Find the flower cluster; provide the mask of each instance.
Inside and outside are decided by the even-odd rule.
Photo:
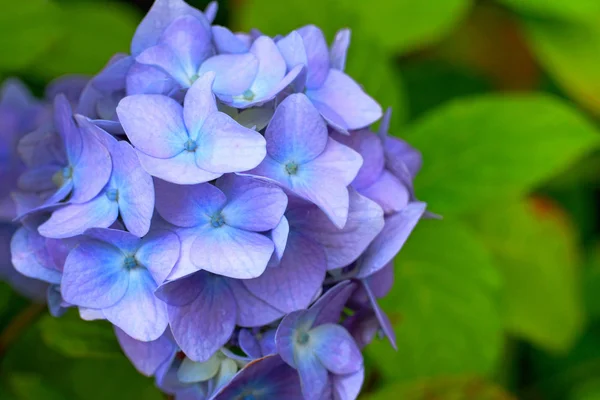
[[[0,216],[20,222],[10,244],[13,267],[40,291],[46,282],[49,310],[56,316],[75,306],[84,320],[105,319],[112,323],[122,348],[140,372],[155,377],[158,387],[179,399],[356,399],[365,373],[360,349],[381,332],[394,344],[393,330],[376,301],[390,290],[393,279],[392,261],[425,211],[425,204],[416,200],[411,183],[420,166],[420,155],[405,143],[387,135],[390,116],[343,71],[350,38],[349,30],[340,30],[330,48],[318,27],[307,26],[275,39],[254,31],[249,34],[234,33],[221,26],[211,26],[217,8],[213,3],[204,13],[179,0],[157,0],[138,28],[131,44],[131,55],[116,55],[100,73],[87,81],[73,76],[51,84],[48,103],[33,101],[15,82],[6,83],[0,104],[2,123]],[[377,133],[368,127],[382,119]]]

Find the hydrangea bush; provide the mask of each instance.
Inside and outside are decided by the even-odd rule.
[[[421,165],[420,153],[387,133],[392,112],[383,110],[344,70],[351,32],[342,29],[329,48],[320,28],[310,25],[271,39],[257,31],[236,34],[221,26],[211,26],[218,7],[212,3],[203,13],[180,0],[158,0],[138,27],[131,44],[131,55],[119,54],[94,78],[65,77],[55,82],[47,89],[47,101],[34,100],[18,82],[5,82],[0,103],[0,116],[7,126],[2,137],[0,216],[5,223],[2,238],[11,234],[10,251],[15,271],[4,271],[5,278],[31,296],[46,290],[49,310],[55,317],[75,306],[84,320],[106,319],[112,323],[121,348],[141,373],[155,377],[158,388],[178,399],[356,399],[364,380],[362,349],[380,333],[395,346],[393,330],[376,300],[391,290],[394,258],[425,211],[425,204],[415,198],[412,182]],[[369,128],[380,120],[377,131]]]

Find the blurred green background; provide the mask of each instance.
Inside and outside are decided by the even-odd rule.
[[[393,132],[423,152],[424,166],[416,181],[417,195],[445,219],[422,221],[396,260],[396,287],[382,303],[393,321],[398,339],[397,353],[383,340],[366,348],[367,376],[364,388],[365,399],[532,399],[600,400],[600,219],[597,211],[600,199],[600,0],[231,0],[221,1],[217,22],[239,30],[256,27],[267,34],[284,33],[309,22],[320,26],[330,39],[342,26],[353,29],[347,69],[384,107],[393,106]],[[72,313],[57,321],[0,282],[0,399],[28,400],[33,399],[162,399],[150,380],[139,376],[122,355],[109,327],[102,323],[82,323]],[[0,0],[0,78],[19,76],[40,96],[48,81],[65,73],[96,74],[114,52],[127,52],[131,36],[151,1],[49,0]],[[208,1],[189,1],[202,9]]]

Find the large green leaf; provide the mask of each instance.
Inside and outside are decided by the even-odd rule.
[[[36,0],[16,1],[8,0],[1,2],[0,13],[0,70],[15,70],[26,66],[30,64],[53,44],[60,34],[61,28],[59,21],[59,9],[49,0]],[[38,68],[43,66],[38,64]]]
[[[600,3],[596,0],[506,0],[497,0],[500,2],[512,8],[517,11],[528,15],[532,15],[542,17],[562,19],[572,19],[577,20],[590,18],[592,15],[600,13]]]
[[[122,354],[113,329],[111,325],[105,321],[85,321],[80,318],[75,311],[71,311],[61,318],[55,318],[49,315],[44,316],[39,323],[42,338],[47,346],[60,353],[66,356],[73,357],[97,358],[114,357],[120,357]]]
[[[475,377],[444,377],[417,381],[404,384],[389,385],[371,395],[366,396],[366,400],[387,400],[391,399],[416,400],[509,400],[514,398],[498,385],[488,381]]]
[[[423,221],[410,238],[395,262],[395,284],[392,292],[380,302],[395,324],[399,351],[394,352],[387,341],[377,341],[366,348],[368,358],[375,361],[372,369],[377,369],[385,381],[394,382],[419,378],[457,374],[477,374],[490,372],[496,362],[502,343],[502,329],[497,296],[500,284],[499,277],[491,262],[485,249],[474,235],[457,221]]]
[[[535,20],[524,20],[524,27],[531,47],[539,61],[563,89],[589,109],[600,115],[600,64],[600,14],[596,18],[590,21],[564,22],[560,23],[556,22]]]
[[[543,95],[519,95],[507,96],[489,95],[456,101],[434,110],[405,130],[401,135],[423,153],[424,163],[422,171],[417,178],[417,194],[428,202],[433,210],[444,215],[458,214],[468,210],[486,209],[506,198],[524,194],[534,186],[553,176],[598,144],[599,135],[594,126],[574,109],[556,98]]]
[[[472,0],[398,0],[391,2],[387,0],[356,1],[338,0],[289,0],[285,1],[275,0],[245,0],[237,14],[239,26],[244,29],[256,28],[268,34],[281,34],[306,24],[314,24],[322,28],[330,38],[337,29],[348,26],[352,27],[358,35],[366,35],[384,48],[396,52],[405,52],[417,49],[437,41],[454,27],[465,15],[471,6]]]
[[[480,214],[472,220],[480,238],[484,241],[493,254],[496,265],[503,274],[504,282],[503,310],[505,324],[509,332],[529,340],[549,350],[566,351],[572,346],[583,326],[584,316],[579,276],[576,237],[572,228],[565,217],[551,204],[540,200],[530,203],[521,202],[507,203],[491,212]]]
[[[139,20],[139,15],[129,5],[112,2],[106,3],[97,2],[69,3],[61,4],[61,25],[63,29],[63,34],[52,50],[43,56],[43,64],[34,66],[31,73],[49,79],[65,74],[96,74],[108,61],[112,55],[118,52],[128,52],[131,39]]]

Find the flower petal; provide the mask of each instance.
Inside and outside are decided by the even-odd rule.
[[[250,49],[250,53],[255,55],[259,62],[258,70],[254,81],[250,89],[258,97],[262,97],[266,95],[282,80],[286,73],[286,64],[273,39],[267,36],[261,36],[255,40]]]
[[[221,362],[221,358],[217,355],[220,353],[216,353],[205,362],[195,362],[188,358],[185,358],[182,363],[177,372],[177,376],[180,381],[184,383],[192,383],[208,381],[209,380],[217,375]]]
[[[265,236],[258,233],[250,232],[225,225],[215,228],[208,224],[198,228],[197,237],[192,246],[191,261],[199,268],[220,275],[238,279],[250,279],[261,275],[264,271],[274,249],[273,242]]]
[[[46,240],[35,231],[22,225],[14,234],[10,243],[11,260],[14,267],[18,272],[28,277],[37,279],[56,284],[60,283],[62,275],[60,271],[58,271],[54,262],[46,247]]]
[[[313,102],[317,109],[321,112],[325,119],[331,120],[335,122],[341,120],[344,124],[342,127],[349,130],[357,130],[365,127],[377,121],[382,115],[382,108],[371,97],[366,94],[358,84],[347,75],[340,71],[332,69],[321,87],[314,89],[307,90],[306,94]]]
[[[317,111],[304,94],[294,94],[289,96],[278,106],[272,119],[267,128],[265,135],[267,142],[267,152],[273,158],[283,164],[290,162],[298,164],[303,164],[316,158],[325,150],[328,139],[328,135],[326,125]]]
[[[198,137],[198,148],[196,152],[196,163],[199,168],[216,173],[240,172],[249,170],[259,165],[266,155],[266,145],[265,140],[261,134],[240,125],[227,115],[218,111],[210,115],[206,120]]]
[[[120,345],[124,352],[139,372],[146,376],[153,376],[157,371],[160,366],[166,362],[173,356],[177,349],[175,344],[166,332],[160,337],[153,341],[145,342],[137,340],[129,336],[122,330],[115,326],[115,333]]]
[[[119,249],[106,243],[95,240],[90,240],[83,242],[70,252],[65,264],[61,288],[64,300],[72,304],[84,307],[98,309],[112,306],[123,298],[129,285],[129,275],[123,267],[125,256]]]
[[[177,185],[157,179],[155,180],[156,190],[156,207],[159,214],[167,221],[177,226],[184,227],[190,227],[209,222],[211,215],[220,211],[225,204],[226,198],[224,194],[216,187],[208,183],[195,185]]]
[[[169,319],[174,337],[181,348],[192,361],[205,362],[229,340],[233,332],[235,325],[236,305],[228,287],[223,280],[204,272],[200,272],[203,279],[192,281],[199,295],[193,302],[181,307],[169,305]]]
[[[359,395],[364,379],[364,367],[356,372],[344,375],[334,375],[331,377],[333,385],[333,400],[347,400],[356,399]]]
[[[247,288],[238,280],[229,279],[227,282],[236,301],[237,307],[237,316],[236,325],[243,327],[259,327],[270,324],[283,316],[283,312],[279,311],[249,292]]]
[[[331,270],[348,266],[359,257],[383,228],[384,220],[382,209],[376,203],[360,195],[354,190],[349,190],[349,210],[347,222],[342,230],[334,225],[324,212],[312,205],[299,207],[291,209],[286,214],[293,228],[320,244],[324,250],[327,257],[327,268]]]
[[[208,72],[197,79],[187,92],[184,102],[184,107],[183,112],[185,124],[188,130],[190,138],[194,139],[198,137],[198,133],[207,118],[212,114],[218,111],[215,97],[212,91],[212,87],[215,77],[214,72]]]
[[[217,181],[217,187],[221,188],[228,197],[228,201],[222,212],[228,226],[251,231],[261,232],[273,229],[279,224],[287,206],[287,197],[281,188],[275,185],[257,180],[250,177],[243,177],[228,173]]]
[[[117,326],[134,339],[142,341],[152,341],[158,339],[165,331],[168,325],[167,308],[166,304],[164,303],[153,294],[157,286],[149,271],[144,268],[134,268],[127,272],[129,275],[129,286],[125,295],[117,303],[110,307],[103,309],[103,313],[110,322]]]
[[[245,43],[236,36],[228,29],[224,27],[220,26],[213,26],[212,28],[213,40],[217,49],[218,53],[238,54],[247,53],[249,50]]]
[[[308,67],[307,84],[307,89],[312,89],[321,87],[326,79],[330,67],[329,64],[329,50],[323,33],[320,29],[313,25],[309,25],[298,29],[298,32],[302,37],[307,54]]]
[[[257,278],[243,281],[249,291],[272,306],[284,312],[290,312],[306,308],[320,289],[325,276],[326,261],[324,252],[319,245],[297,233],[290,232],[286,250],[278,267],[268,269]]]
[[[196,157],[194,152],[184,151],[171,158],[165,159],[152,157],[138,151],[138,158],[143,168],[151,175],[165,181],[175,183],[181,185],[187,185],[204,183],[219,178],[221,174],[214,173],[198,168],[195,161]]]
[[[360,350],[347,330],[336,324],[330,323],[318,326],[310,330],[310,344],[317,357],[328,370],[336,374],[348,374],[360,370],[363,365],[363,358]]]
[[[148,269],[157,284],[162,284],[171,271],[178,260],[180,253],[180,244],[178,236],[174,233],[166,230],[154,230],[142,239],[142,243],[135,255],[137,261]]]
[[[221,54],[210,58],[203,63],[198,73],[200,75],[213,71],[216,75],[212,90],[218,95],[232,96],[241,94],[251,86],[255,79],[258,69],[258,60],[253,54],[249,53],[243,54]]]
[[[425,203],[419,202],[411,203],[401,211],[386,218],[385,225],[383,229],[367,249],[358,261],[359,269],[358,277],[364,278],[376,272],[385,267],[387,263],[393,259],[402,247],[424,212],[426,207]]]
[[[407,188],[393,175],[388,170],[384,170],[380,176],[372,185],[359,189],[360,193],[378,203],[383,209],[385,214],[388,214],[400,211],[407,206],[411,197],[411,194]]]
[[[117,108],[117,114],[127,136],[135,147],[148,155],[158,158],[170,158],[184,151],[184,146],[188,138],[186,129],[184,125],[182,107],[174,100],[168,97],[159,95],[134,95],[123,98]]]
[[[112,179],[118,191],[118,203],[120,214],[127,229],[135,235],[141,237],[147,234],[149,230],[154,209],[154,201],[155,195],[153,182],[151,177],[142,167],[140,163],[136,152],[127,142],[121,141],[112,147],[113,167],[113,172]]]
[[[347,52],[350,44],[351,32],[349,29],[342,29],[337,32],[333,43],[331,47],[330,56],[330,60],[331,68],[339,70],[343,72],[345,68]]]
[[[81,204],[70,204],[53,212],[50,218],[38,228],[40,234],[46,237],[58,239],[72,237],[81,234],[90,228],[108,228],[117,220],[118,214],[118,206],[117,202],[110,200],[103,191],[91,201]]]

